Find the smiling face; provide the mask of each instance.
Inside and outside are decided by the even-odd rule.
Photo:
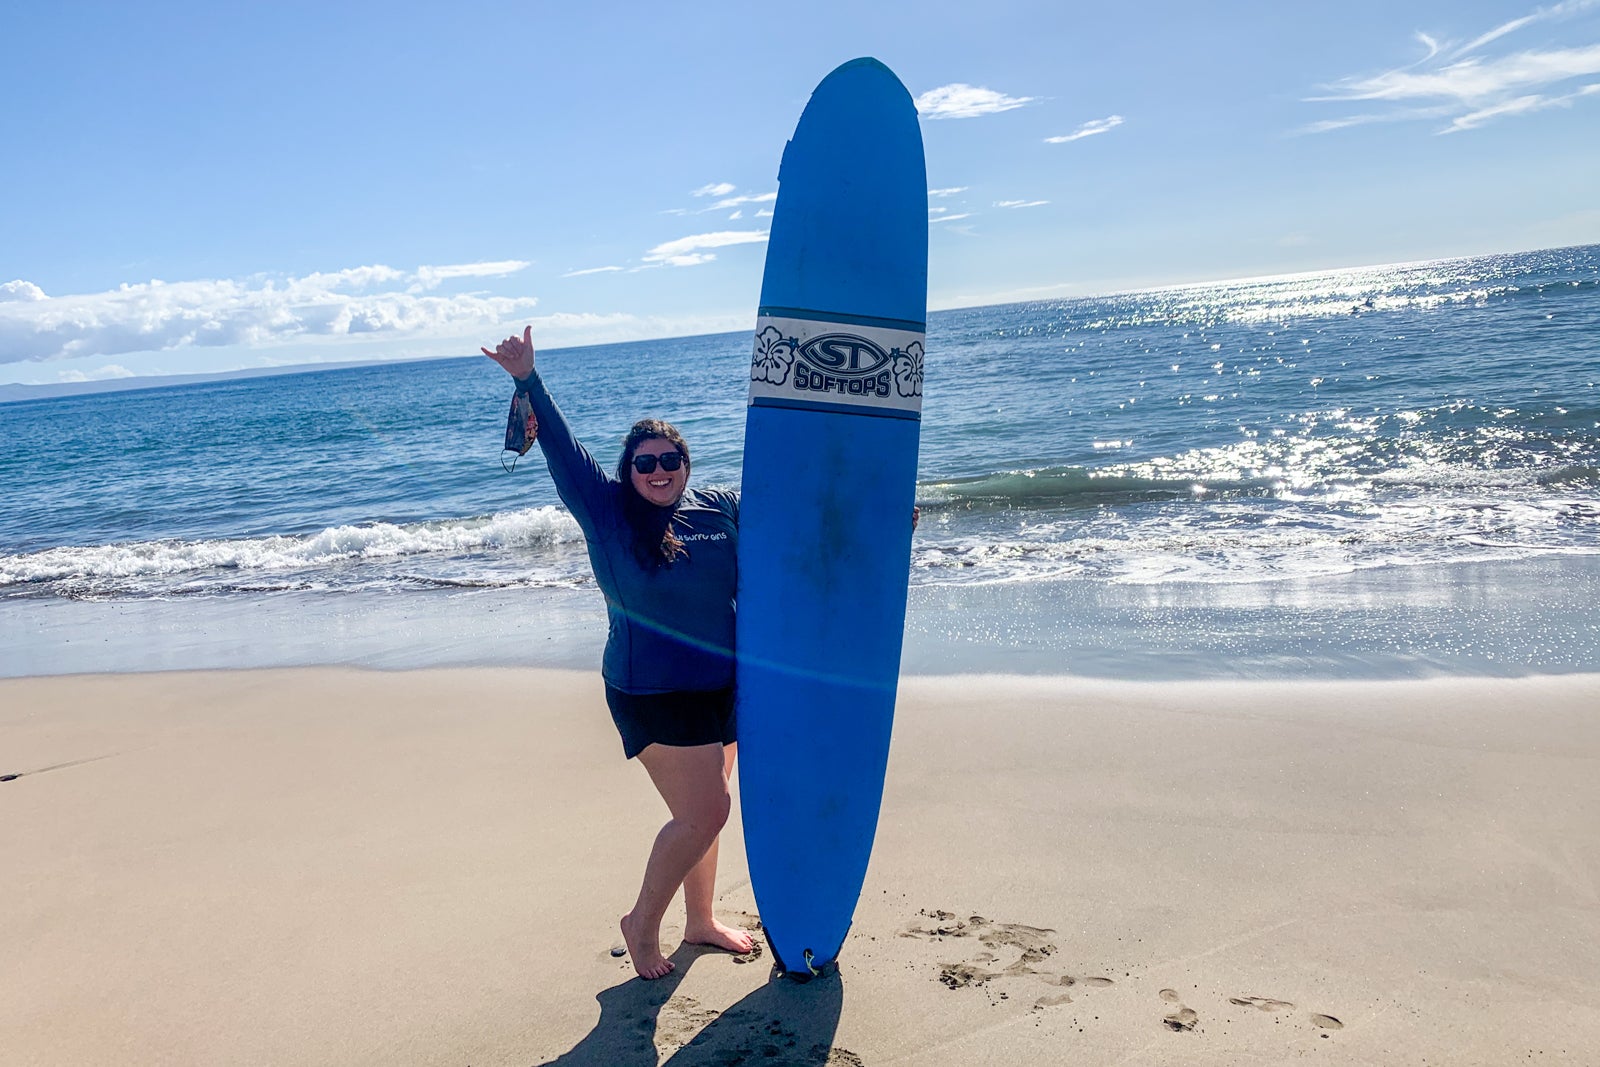
[[[654,470],[647,474],[643,474],[630,464],[629,473],[633,487],[640,497],[657,507],[667,507],[675,505],[683,494],[689,476],[689,466],[686,460],[674,471],[667,471],[658,463]],[[658,457],[669,453],[681,455],[676,445],[670,440],[663,438],[650,438],[639,442],[633,453],[633,457],[648,456]]]

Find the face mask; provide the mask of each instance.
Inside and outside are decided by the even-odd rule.
[[[508,415],[504,447],[504,451],[514,451],[517,455],[507,467],[502,456],[502,465],[509,471],[514,470],[516,461],[530,449],[536,440],[537,424],[533,419],[531,401],[526,394],[519,392],[514,395]]]

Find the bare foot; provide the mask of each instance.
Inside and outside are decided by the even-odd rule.
[[[712,918],[709,924],[691,923],[686,928],[685,939],[687,943],[713,946],[737,954],[749,953],[754,947],[754,940],[748,932],[732,928]]]
[[[661,954],[659,943],[659,929],[643,930],[636,925],[631,913],[622,917],[620,924],[622,934],[637,974],[642,978],[648,980],[660,978],[674,971],[674,964]]]

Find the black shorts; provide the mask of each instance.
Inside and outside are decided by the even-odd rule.
[[[719,743],[725,745],[735,742],[734,691],[732,687],[708,691],[679,691],[651,694],[631,694],[616,688],[608,683],[605,687],[607,703],[622,740],[626,757],[632,759],[651,743],[675,747],[686,747]]]

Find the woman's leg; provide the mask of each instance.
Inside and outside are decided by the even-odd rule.
[[[738,953],[745,953],[752,950],[754,943],[749,933],[726,926],[715,919],[713,912],[718,854],[718,839],[714,839],[699,862],[690,871],[683,883],[687,916],[685,940],[691,943],[710,945]],[[723,783],[731,779],[737,745],[729,744],[723,748]]]
[[[636,970],[644,979],[658,978],[670,972],[674,966],[660,952],[660,924],[670,901],[691,871],[706,856],[727,819],[731,805],[722,744],[681,747],[650,744],[638,755],[672,815],[656,837],[635,906],[621,921],[622,932]]]

